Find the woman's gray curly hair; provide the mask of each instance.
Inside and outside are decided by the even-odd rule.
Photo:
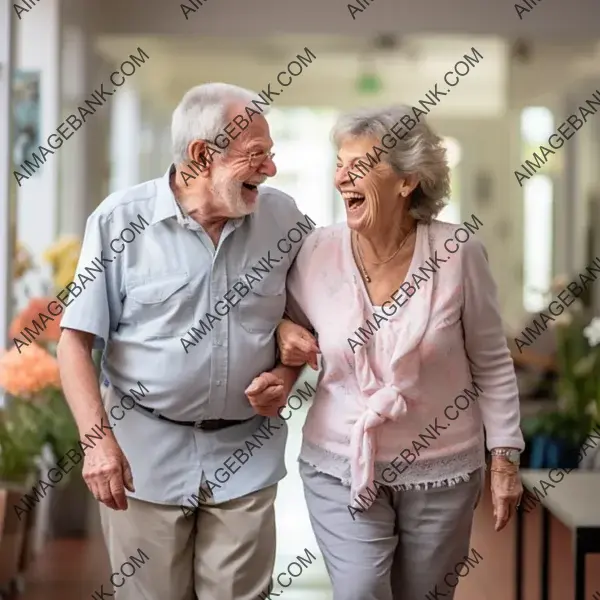
[[[375,109],[362,109],[341,115],[332,129],[332,138],[338,149],[345,138],[352,137],[369,137],[377,139],[376,145],[388,152],[381,156],[381,160],[387,162],[398,175],[417,175],[419,184],[412,194],[409,212],[416,220],[429,222],[436,217],[446,204],[450,193],[450,171],[442,138],[435,134],[422,117],[411,130],[403,126],[402,118],[410,124],[409,118],[416,122],[412,107],[405,105],[396,105]],[[396,145],[390,149],[382,145],[381,139],[387,134],[396,141]],[[392,128],[406,132],[401,134],[404,139],[400,140],[391,132]]]

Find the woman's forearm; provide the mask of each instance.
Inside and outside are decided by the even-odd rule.
[[[64,330],[58,345],[57,354],[62,385],[65,397],[75,420],[81,437],[85,436],[97,425],[108,424],[108,419],[102,403],[98,383],[98,378],[91,352],[94,337],[90,334],[69,330]],[[113,435],[109,430],[104,429],[103,431]]]

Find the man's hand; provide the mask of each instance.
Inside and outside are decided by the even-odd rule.
[[[114,510],[125,510],[129,507],[125,493],[125,488],[131,492],[135,492],[130,466],[117,441],[112,437],[105,437],[96,444],[94,448],[86,452],[84,462],[82,474],[88,488],[96,499]]]
[[[283,319],[277,329],[277,341],[280,353],[282,364],[291,367],[298,367],[308,363],[314,370],[318,369],[317,355],[320,351],[316,339],[305,328],[286,319]]]
[[[280,408],[285,405],[288,393],[284,380],[270,372],[264,372],[253,380],[245,391],[247,397],[250,403],[256,412],[263,416],[276,417]]]

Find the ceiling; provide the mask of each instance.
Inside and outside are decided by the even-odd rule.
[[[518,43],[494,36],[448,35],[367,36],[297,35],[290,34],[253,38],[193,36],[144,36],[102,35],[97,38],[97,51],[110,63],[119,64],[140,46],[151,59],[134,74],[135,84],[158,112],[171,111],[188,88],[209,81],[225,81],[260,91],[276,81],[276,76],[299,54],[304,55],[307,47],[316,57],[280,96],[274,98],[277,106],[303,105],[350,109],[363,104],[417,103],[465,54],[472,55],[472,47],[484,57],[435,108],[435,117],[492,117],[502,114],[510,106],[530,103],[549,93],[561,93],[583,78],[600,77],[600,44],[591,41]],[[376,95],[360,94],[356,80],[365,69],[376,72],[382,81],[382,90]]]
[[[210,81],[225,81],[261,91],[271,82],[275,88],[276,77],[298,54],[306,56],[305,48],[309,48],[316,57],[280,96],[276,98],[277,105],[335,106],[343,109],[366,103],[418,102],[465,53],[471,55],[473,45],[484,58],[439,105],[443,114],[468,114],[473,111],[494,114],[503,109],[506,84],[506,45],[500,40],[488,37],[475,39],[458,36],[408,36],[398,41],[394,48],[379,49],[372,38],[286,35],[262,39],[186,38],[136,38],[135,42],[150,56],[147,64],[135,74],[137,84],[157,102],[172,108],[189,87]],[[130,38],[102,37],[98,47],[104,57],[118,64],[136,47]],[[357,88],[357,79],[365,70],[377,73],[382,82],[382,89],[376,97],[360,94]]]
[[[521,6],[531,6],[526,12],[516,10],[515,3],[486,0],[379,0],[350,4],[366,6],[362,11],[351,15],[348,0],[241,0],[200,0],[201,7],[189,14],[182,13],[182,3],[191,6],[191,2],[166,0],[61,0],[65,21],[85,21],[94,33],[136,36],[152,35],[183,36],[214,36],[224,38],[267,38],[277,33],[353,37],[372,36],[386,31],[402,35],[427,34],[493,35],[507,38],[524,37],[536,40],[568,40],[597,39],[600,20],[600,3],[596,0],[548,0],[517,3]]]

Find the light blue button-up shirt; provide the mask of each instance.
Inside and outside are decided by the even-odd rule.
[[[216,503],[237,498],[275,483],[285,476],[284,449],[288,431],[282,418],[266,419],[255,414],[243,391],[256,376],[275,367],[275,330],[286,306],[286,275],[306,235],[315,224],[300,212],[291,196],[261,185],[256,212],[227,223],[216,248],[202,227],[181,211],[169,185],[172,166],[165,176],[113,194],[104,200],[88,219],[75,282],[82,290],[75,290],[61,322],[62,327],[93,333],[103,341],[102,385],[110,383],[110,393],[102,393],[108,415],[120,417],[124,411],[112,408],[128,395],[124,408],[131,407],[132,388],[138,402],[173,420],[200,422],[205,419],[252,419],[245,423],[213,432],[163,421],[141,410],[128,410],[122,419],[109,418],[114,433],[131,466],[136,492],[129,495],[142,500],[165,504],[185,505],[206,481]]]

